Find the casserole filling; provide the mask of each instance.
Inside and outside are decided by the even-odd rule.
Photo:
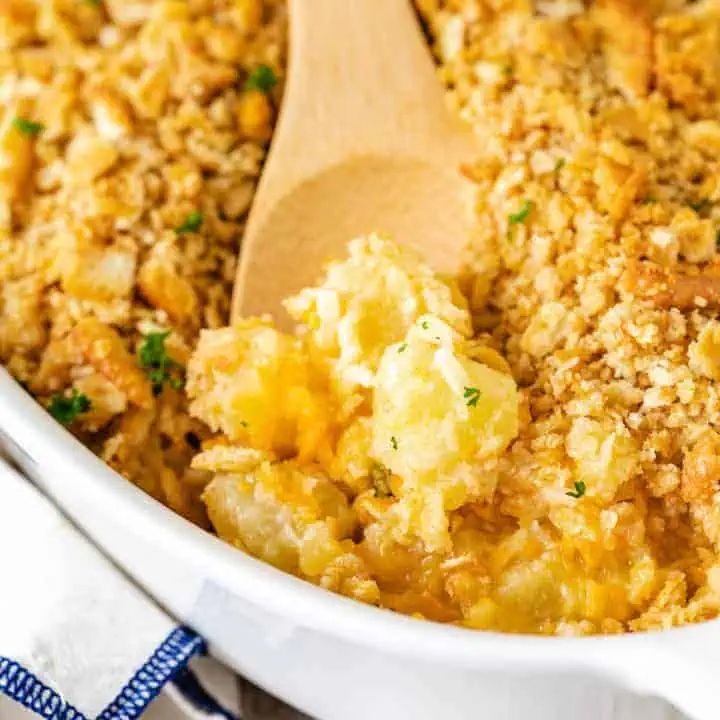
[[[475,129],[481,154],[460,168],[473,185],[476,222],[462,275],[449,284],[384,237],[357,239],[321,282],[287,302],[298,332],[285,336],[260,319],[226,328],[235,255],[281,96],[285,34],[285,4],[268,0],[136,0],[9,2],[0,8],[0,356],[8,368],[56,417],[127,478],[197,524],[210,527],[241,548],[330,589],[423,618],[507,631],[576,634],[656,629],[717,616],[720,527],[720,397],[720,263],[718,259],[720,122],[720,7],[715,0],[547,0],[418,0],[453,106]]]

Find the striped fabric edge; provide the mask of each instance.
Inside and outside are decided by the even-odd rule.
[[[221,718],[225,720],[241,720],[224,707],[207,691],[193,671],[186,667],[180,670],[170,683],[169,688],[176,690],[182,699],[194,712],[194,716]]]
[[[206,645],[203,639],[187,627],[180,626],[174,629],[146,662],[135,674],[122,689],[116,698],[98,715],[96,720],[134,720],[139,717],[160,692],[166,683],[172,680],[187,664],[192,657],[206,652]]]
[[[18,663],[4,656],[0,656],[0,692],[40,716],[46,718],[54,720],[86,720],[85,716],[69,703],[54,689],[47,685],[31,672]]]
[[[137,671],[121,690],[116,698],[98,715],[96,720],[136,720],[157,696],[165,685],[184,669],[191,658],[206,651],[206,645],[203,639],[186,627],[177,627],[170,633],[147,661]],[[89,720],[86,716],[64,699],[60,693],[42,681],[33,673],[12,659],[0,655],[0,692],[40,716],[49,720]]]

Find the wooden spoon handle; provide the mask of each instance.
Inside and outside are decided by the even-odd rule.
[[[404,144],[417,154],[419,134],[431,141],[446,136],[449,114],[445,110],[442,87],[420,26],[409,0],[290,0],[290,70],[284,105],[287,111],[281,119],[282,126],[277,135],[285,141],[309,143],[299,154],[317,167],[327,166],[338,151],[345,158],[353,154],[385,153],[402,154]]]

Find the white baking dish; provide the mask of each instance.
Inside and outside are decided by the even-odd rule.
[[[659,697],[663,697],[699,720],[720,719],[720,621],[654,634],[585,638],[542,638],[479,632],[415,620],[339,597],[284,574],[228,546],[172,513],[113,472],[62,428],[0,368],[0,426],[4,447],[18,463],[76,522],[163,605],[206,637],[213,653],[259,685],[321,720],[453,720],[462,718],[551,720],[658,720],[678,717]]]

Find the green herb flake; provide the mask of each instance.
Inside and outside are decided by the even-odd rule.
[[[139,365],[145,369],[152,386],[153,393],[157,396],[161,393],[166,383],[174,390],[181,390],[185,385],[184,368],[175,360],[169,356],[165,342],[171,331],[150,333],[145,336],[139,351]]]
[[[556,162],[554,169],[554,170],[557,174],[559,172],[565,167],[566,163],[566,159],[564,158],[559,158]]]
[[[61,394],[57,394],[52,397],[48,409],[49,413],[59,422],[64,425],[69,425],[81,414],[88,411],[91,407],[91,403],[88,397],[84,394],[73,389],[71,396]]]
[[[12,121],[13,127],[26,136],[31,137],[37,137],[44,129],[44,125],[21,117],[15,117]]]
[[[471,387],[465,387],[463,396],[468,407],[476,407],[479,399],[482,395],[481,391],[477,388]]]
[[[529,218],[533,208],[533,202],[526,199],[520,209],[515,213],[508,214],[508,222],[510,226],[523,223]]]
[[[575,490],[566,492],[567,496],[577,499],[585,495],[586,489],[586,484],[582,481],[575,481],[574,486]]]
[[[720,250],[720,231],[719,229],[716,233],[716,248]]]
[[[701,200],[694,202],[688,203],[689,207],[697,213],[701,213],[712,205],[711,201],[707,198],[702,198]]]
[[[102,3],[102,0],[84,0],[86,4],[87,4],[94,7],[100,7]]]
[[[513,65],[510,63],[506,63],[502,68],[502,73],[507,77],[512,75],[514,71]]]
[[[649,195],[642,198],[641,203],[644,205],[654,204],[658,202],[657,198],[655,196]]]
[[[429,325],[428,321],[423,321],[421,324],[422,329],[426,330],[429,329]]]
[[[193,233],[197,232],[204,222],[204,218],[201,212],[196,210],[189,213],[185,220],[175,231],[179,235],[183,235],[189,233]]]
[[[374,494],[378,497],[386,498],[392,496],[392,491],[389,482],[391,475],[389,469],[379,462],[376,461],[371,465],[370,476],[373,486]]]
[[[241,420],[239,423],[241,427],[246,428],[250,427],[249,426],[249,424],[247,421]]]
[[[397,438],[395,436],[391,436],[390,440],[393,450],[397,450],[399,446]]]
[[[407,343],[402,343],[398,349],[398,353],[402,353],[406,351],[408,346]]]
[[[245,90],[258,90],[266,94],[279,82],[274,70],[267,65],[263,64],[255,68],[248,77],[245,86]]]

